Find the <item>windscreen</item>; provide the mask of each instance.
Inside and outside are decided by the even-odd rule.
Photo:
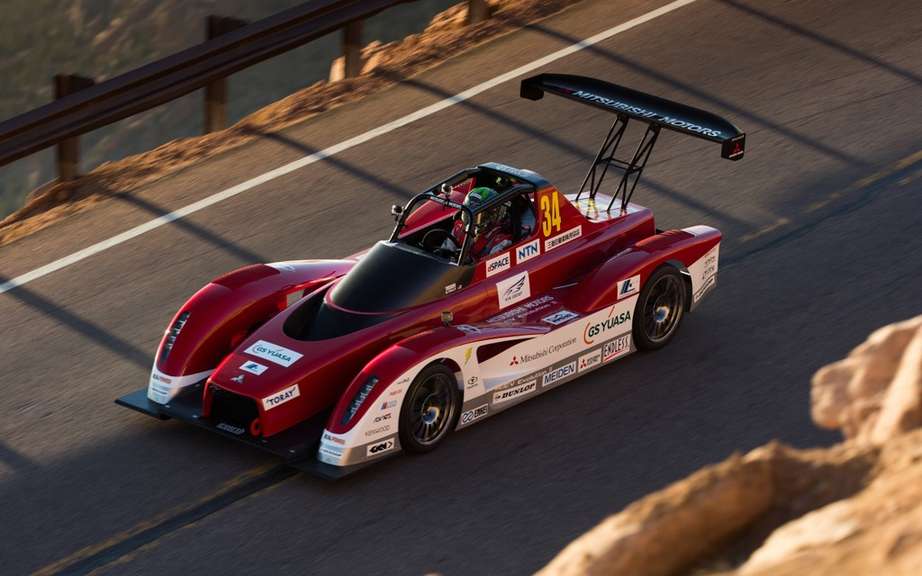
[[[379,313],[397,310],[432,302],[462,287],[473,275],[473,267],[455,265],[409,246],[394,242],[379,242],[349,272],[333,290],[331,297],[334,304],[348,310]]]

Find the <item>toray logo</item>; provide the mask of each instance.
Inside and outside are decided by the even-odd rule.
[[[268,397],[262,399],[262,403],[265,410],[269,410],[296,398],[300,395],[298,383],[276,393]]]
[[[594,343],[596,337],[632,319],[630,311],[625,311],[617,315],[613,315],[616,306],[612,306],[609,317],[599,322],[588,322],[584,329],[583,340],[585,344],[590,345]]]
[[[540,242],[538,238],[532,241],[519,247],[516,251],[516,262],[521,263],[537,256],[540,254]]]

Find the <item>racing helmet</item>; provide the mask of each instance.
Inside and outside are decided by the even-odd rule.
[[[495,197],[497,193],[493,188],[482,186],[471,189],[466,196],[463,204],[469,208],[472,212],[476,212],[484,204]],[[496,223],[500,220],[502,206],[497,206],[490,210],[478,212],[475,216],[475,225],[479,228],[483,229]],[[466,213],[462,212],[462,214],[466,220]]]

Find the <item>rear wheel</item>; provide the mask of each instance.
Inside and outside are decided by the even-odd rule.
[[[678,270],[671,266],[666,265],[657,269],[650,277],[641,291],[635,310],[633,320],[633,337],[638,349],[651,350],[662,348],[673,338],[680,325],[685,313],[687,295],[685,283]]]
[[[399,434],[402,448],[409,452],[427,452],[436,448],[452,430],[456,424],[460,413],[461,399],[454,373],[443,364],[432,364],[421,371],[414,380],[406,394],[400,413]]]

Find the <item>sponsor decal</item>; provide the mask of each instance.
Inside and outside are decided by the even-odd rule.
[[[543,376],[542,385],[543,387],[551,385],[574,374],[577,369],[577,361],[575,360],[551,370]]]
[[[472,356],[472,347],[468,347],[465,351],[464,361],[463,365],[466,366],[470,360]]]
[[[321,445],[320,451],[328,454],[332,456],[337,457],[341,456],[345,448],[339,446]]]
[[[516,249],[516,264],[520,264],[524,262],[540,255],[540,240],[537,238],[521,246]]]
[[[325,432],[322,437],[324,441],[332,442],[337,444],[341,444],[341,445],[345,444],[345,439],[334,435],[328,432]]]
[[[502,281],[497,282],[496,286],[499,303],[501,309],[529,298],[530,294],[529,273],[525,271]]]
[[[339,464],[342,458],[343,448],[336,446],[324,445],[323,443],[318,450],[318,459],[323,462],[331,464]]]
[[[617,299],[621,299],[635,294],[639,292],[640,282],[640,275],[635,275],[627,279],[617,282]]]
[[[719,244],[711,249],[702,257],[690,266],[689,271],[694,289],[693,298],[693,303],[697,303],[716,283],[716,276],[718,267],[719,249]]]
[[[216,428],[235,435],[241,435],[245,432],[244,428],[231,425],[227,423],[221,422],[216,425]]]
[[[264,373],[268,368],[266,366],[254,361],[247,361],[239,367],[242,371],[248,372],[255,375],[260,375]]]
[[[578,371],[582,372],[590,369],[602,363],[602,352],[601,348],[598,348],[587,354],[580,356],[578,360]]]
[[[242,373],[230,379],[231,381],[236,383],[241,384],[244,382],[245,377]]]
[[[707,136],[718,138],[722,138],[722,132],[718,130],[704,127],[683,120],[662,115],[639,106],[628,104],[619,100],[604,97],[582,90],[577,90],[573,95],[588,101],[601,104],[610,108],[623,111],[640,117],[657,120],[663,123]]]
[[[576,337],[572,337],[562,342],[551,344],[533,353],[523,353],[518,355],[514,355],[510,366],[521,363],[526,364],[566,349],[575,344],[577,340]]]
[[[390,420],[392,416],[392,413],[387,413],[382,415],[381,415],[374,418],[373,422],[376,424],[387,420]]]
[[[488,404],[484,404],[471,410],[462,413],[460,420],[462,424],[468,424],[487,415],[488,411]]]
[[[535,390],[537,384],[536,380],[532,380],[523,384],[495,392],[493,396],[493,402],[497,404],[507,402],[523,396]]]
[[[602,348],[602,361],[606,362],[626,354],[630,351],[631,337],[630,331],[612,340],[605,343]]]
[[[368,446],[366,450],[366,455],[370,457],[379,455],[390,451],[395,448],[395,443],[393,439],[388,439],[384,441],[374,444]]]
[[[462,324],[460,325],[456,325],[455,327],[463,332],[467,334],[477,334],[481,332],[480,328],[470,325]]]
[[[300,394],[298,384],[295,384],[261,400],[265,410],[269,410],[287,402],[299,396]]]
[[[172,379],[170,378],[157,373],[154,373],[151,375],[151,379],[157,381],[168,384],[172,384]]]
[[[588,321],[583,332],[583,340],[585,344],[591,345],[595,342],[595,338],[603,335],[607,332],[631,320],[631,312],[628,310],[615,315],[614,312],[616,306],[612,306],[608,318],[596,322]]]
[[[390,401],[386,401],[381,404],[381,410],[386,410],[391,409],[395,407],[397,403],[395,399]]]
[[[466,384],[466,389],[470,389],[476,387],[479,383],[479,377],[477,376],[473,376],[468,379],[468,380]]]
[[[553,237],[546,239],[544,243],[544,248],[545,252],[549,251],[564,244],[581,237],[582,229],[581,225],[579,225]]]
[[[488,323],[492,323],[505,322],[512,319],[517,319],[530,313],[551,307],[554,297],[545,295],[506,311],[501,314],[492,317],[487,320]]]
[[[380,426],[376,428],[368,430],[364,433],[366,437],[376,437],[391,431],[391,424],[385,424],[387,425]]]
[[[511,266],[511,254],[507,252],[486,261],[486,277],[490,277],[494,275],[509,269]]]
[[[542,319],[543,322],[556,326],[563,324],[570,320],[579,316],[578,314],[567,310],[561,310],[543,318]]]
[[[284,367],[290,366],[303,356],[301,354],[281,346],[263,340],[259,340],[247,348],[244,352],[251,355],[264,359]]]
[[[446,285],[444,289],[446,295],[455,292],[458,288],[458,284],[456,283],[451,283],[453,284]]]

